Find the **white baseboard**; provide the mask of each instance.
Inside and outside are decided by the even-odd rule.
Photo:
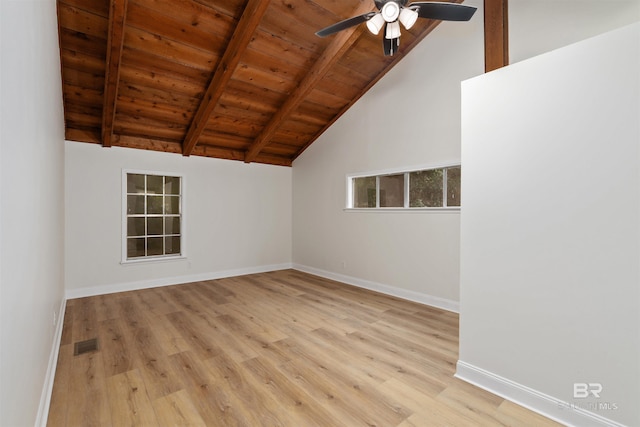
[[[232,277],[288,269],[292,268],[292,263],[283,263],[285,264],[268,265],[228,270],[191,275],[162,278],[115,284],[103,285],[94,287],[74,289],[68,289],[66,292],[66,299],[73,299],[122,292],[124,292],[166,286]]]
[[[66,309],[66,299],[63,299],[59,308],[57,322],[53,342],[46,374],[38,410],[35,426],[46,427],[47,423],[51,399],[55,376],[63,328],[65,311]]]
[[[583,427],[625,427],[625,426],[594,413],[522,385],[462,361],[458,361],[455,377],[484,389],[503,398],[518,404],[551,419],[568,426]]]
[[[458,313],[459,311],[459,302],[404,289],[367,280],[340,274],[303,265],[294,263],[293,268],[300,271],[359,287],[415,302]]]

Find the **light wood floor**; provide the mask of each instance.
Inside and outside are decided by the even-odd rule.
[[[458,315],[290,270],[79,299],[68,301],[48,423],[49,426],[291,426],[300,427],[323,426],[549,426],[558,424],[453,377],[458,353]],[[74,356],[74,343],[98,337],[99,350]]]

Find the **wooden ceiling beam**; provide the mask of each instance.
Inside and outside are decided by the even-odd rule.
[[[191,155],[197,143],[205,128],[210,117],[234,72],[243,54],[251,40],[269,5],[269,0],[249,0],[219,63],[203,98],[193,119],[182,144],[184,157]]]
[[[485,72],[489,72],[502,67],[509,65],[508,30],[508,0],[484,0],[484,28],[485,50]]]
[[[360,36],[363,30],[363,26],[359,25],[337,33],[332,41],[296,88],[287,99],[279,110],[275,114],[254,141],[247,151],[245,158],[246,163],[254,161],[258,156],[263,148],[270,143],[271,139],[281,125],[290,115],[305,99],[329,70],[344,54]],[[360,6],[353,14],[354,16],[366,13],[372,11],[372,3],[369,1],[363,1]]]
[[[128,0],[111,0],[110,5],[107,47],[105,79],[102,116],[101,139],[103,147],[109,147],[112,145],[113,131],[113,126],[115,118],[117,95],[120,76],[120,64],[122,55],[124,38],[124,31]]]

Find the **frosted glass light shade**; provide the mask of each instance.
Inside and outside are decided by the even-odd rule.
[[[385,23],[384,19],[380,13],[378,13],[366,22],[367,27],[372,34],[377,35],[380,31]]]
[[[389,23],[387,25],[386,33],[385,38],[390,39],[392,39],[399,38],[401,34],[400,33],[400,25],[396,20],[395,22]]]
[[[389,23],[393,22],[397,20],[400,12],[400,7],[394,0],[389,2],[385,3],[381,10],[381,14],[386,22]]]
[[[404,7],[400,13],[399,18],[400,21],[407,30],[408,30],[414,25],[417,20],[418,16],[417,12],[411,9]]]

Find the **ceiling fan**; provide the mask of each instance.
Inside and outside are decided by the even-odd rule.
[[[400,22],[408,30],[414,25],[418,17],[436,20],[457,21],[469,21],[476,11],[476,7],[446,2],[414,2],[408,5],[408,0],[374,0],[379,12],[370,12],[341,21],[316,32],[317,36],[324,37],[357,25],[366,22],[369,30],[376,36],[384,26],[383,48],[385,56],[391,56],[398,50],[400,37]]]

